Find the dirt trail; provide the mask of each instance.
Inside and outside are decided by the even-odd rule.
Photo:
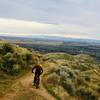
[[[21,100],[23,99],[18,99],[18,98],[23,92],[27,91],[31,91],[32,94],[35,94],[33,95],[34,97],[31,96],[31,99],[29,98],[26,99],[26,98],[22,100],[57,100],[50,94],[49,94],[47,90],[43,87],[42,82],[41,83],[40,88],[38,89],[35,88],[32,84],[33,79],[34,75],[30,72],[28,72],[28,73],[17,80],[16,81],[10,88],[9,92],[6,94],[5,95],[2,99],[1,97],[0,100]],[[38,95],[36,97],[35,93],[36,94]],[[46,73],[46,68],[45,71]],[[27,95],[26,93],[25,95]],[[32,99],[33,98],[35,99]],[[41,99],[42,98],[44,99]]]

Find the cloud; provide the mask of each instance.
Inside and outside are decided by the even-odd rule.
[[[1,0],[0,3],[0,17],[7,18],[11,18],[23,20],[29,20],[38,22],[49,23],[58,23],[56,24],[66,23],[70,21],[71,22],[81,23],[86,24],[93,23],[98,22],[97,19],[99,20],[100,16],[99,10],[100,8],[99,3],[100,5],[100,1],[98,0],[80,0]]]
[[[0,18],[0,31],[1,35],[9,35],[22,36],[26,36],[41,35],[56,36],[64,37],[69,38],[67,37],[74,38],[86,38],[97,39],[95,38],[99,39],[100,37],[99,37],[100,35],[98,34],[100,30],[99,27],[88,27],[72,23],[62,24],[53,24],[41,23],[32,21],[28,21],[15,19]],[[97,34],[98,35],[94,35],[95,31]]]
[[[39,32],[43,32],[43,30],[49,30],[54,28],[56,26],[52,24],[41,23],[32,21],[28,21],[13,19],[8,19],[0,18],[0,31],[4,33],[28,33],[26,34],[34,33],[32,34]]]
[[[75,37],[88,38],[88,37],[94,39],[100,39],[100,16],[100,5],[99,7],[100,1],[98,0],[0,0],[0,32],[6,33],[13,34],[13,33],[26,35],[27,34],[45,34],[50,35],[59,34],[60,37],[63,33],[63,36]]]

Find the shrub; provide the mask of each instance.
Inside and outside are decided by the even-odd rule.
[[[26,69],[27,68],[35,62],[39,61],[40,60],[40,56],[41,56],[38,52],[38,54],[31,52],[28,50],[24,48],[22,48],[16,45],[8,43],[5,43],[1,45],[0,48],[0,71],[1,71],[8,75],[14,75],[12,74],[17,73],[21,71]]]
[[[60,75],[60,67],[56,66],[49,71],[51,73],[55,72],[56,74]]]
[[[63,88],[67,90],[68,93],[72,96],[76,95],[75,94],[75,88],[71,81],[69,80],[65,81],[63,81],[62,84]]]
[[[53,73],[47,76],[47,85],[49,83],[54,85],[59,84],[60,79],[58,75],[55,73]]]
[[[12,54],[14,52],[14,48],[13,50],[14,45],[7,43],[2,46],[4,47],[2,47],[5,53],[11,52]]]
[[[21,69],[20,65],[16,64],[13,65],[12,73],[13,75],[19,72]]]
[[[98,85],[97,89],[97,93],[99,93],[100,95],[100,85]]]
[[[32,61],[32,54],[31,53],[27,53],[26,56],[26,60],[27,62]]]
[[[83,85],[85,85],[85,81],[83,77],[77,77],[76,80],[78,86]]]
[[[89,82],[91,81],[90,77],[89,76],[85,76],[85,80]]]
[[[78,97],[82,98],[84,100],[98,100],[97,96],[96,95],[92,89],[83,87],[81,87],[77,90],[76,94],[77,92]]]

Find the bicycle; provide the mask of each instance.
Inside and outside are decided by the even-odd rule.
[[[36,88],[39,88],[39,77],[40,76],[36,75],[34,81],[34,86],[36,86]]]

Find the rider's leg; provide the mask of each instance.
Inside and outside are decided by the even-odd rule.
[[[38,75],[38,82],[40,85],[40,75]]]
[[[34,79],[33,83],[34,81],[34,86],[35,84],[36,78],[36,74],[35,73]]]

